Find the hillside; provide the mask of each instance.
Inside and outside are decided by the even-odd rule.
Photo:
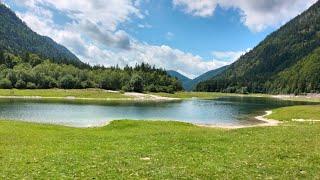
[[[90,66],[81,62],[77,57],[64,47],[56,43],[51,39],[47,37],[41,36],[34,32],[29,28],[8,8],[0,3],[0,89],[9,89],[13,88],[20,89],[49,89],[53,88],[68,89],[74,89],[97,88],[110,90],[142,92],[144,91],[153,92],[163,92],[172,93],[183,89],[179,81],[171,77],[165,71],[143,63],[134,67],[119,68],[118,66],[108,68],[101,66]]]
[[[182,84],[184,89],[187,91],[191,91],[195,89],[198,83],[205,81],[218,75],[224,71],[229,66],[223,66],[223,67],[209,71],[201,75],[194,79],[191,79],[177,72],[172,70],[166,72],[172,77],[174,77],[181,81]]]
[[[198,83],[208,80],[220,74],[225,70],[226,70],[228,66],[224,66],[222,67],[221,67],[217,69],[212,70],[205,73],[190,81],[185,84],[185,89],[190,90],[194,90],[196,87]]]
[[[172,77],[174,77],[178,79],[182,84],[184,88],[186,87],[184,85],[190,81],[191,81],[191,79],[187,77],[176,71],[172,70],[168,70],[167,73],[169,75]]]
[[[58,44],[48,37],[42,36],[33,31],[22,21],[16,16],[17,15],[4,5],[0,3],[0,50],[6,51],[15,54],[23,56],[27,53],[32,53],[40,55],[43,58],[48,58],[58,63],[73,64],[77,66],[85,65],[79,59],[66,48]]]
[[[306,11],[292,20],[270,35],[251,51],[244,55],[237,61],[228,67],[226,71],[216,77],[201,83],[197,86],[197,90],[202,91],[216,91],[227,92],[246,91],[255,93],[259,92],[268,93],[295,93],[320,92],[320,85],[318,69],[312,66],[317,65],[319,50],[315,50],[320,47],[320,3],[319,1]]]

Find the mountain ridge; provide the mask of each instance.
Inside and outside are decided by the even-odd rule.
[[[318,1],[308,9],[268,36],[252,50],[239,58],[236,62],[232,64],[221,74],[207,81],[198,84],[197,90],[202,91],[235,92],[245,88],[248,92],[257,93],[293,93],[316,92],[320,92],[320,88],[316,85],[320,83],[318,80],[320,75],[315,70],[314,75],[315,77],[312,81],[302,76],[290,81],[290,77],[285,77],[286,81],[282,80],[280,82],[279,77],[284,75],[280,73],[291,68],[314,52],[320,45],[320,2]],[[298,87],[298,84],[304,84],[308,87]]]
[[[28,27],[11,9],[0,3],[0,21],[1,25],[0,30],[0,50],[6,51],[11,53],[16,54],[23,56],[27,53],[32,53],[37,54],[43,58],[47,58],[59,63],[72,64],[79,66],[84,66],[85,64],[79,60],[77,56],[75,55],[65,47],[57,43],[52,39],[46,36],[39,35]]]
[[[175,77],[179,80],[180,80],[182,84],[184,89],[187,91],[191,91],[195,89],[197,84],[203,81],[205,81],[223,72],[228,66],[224,66],[222,67],[208,71],[193,79],[191,79],[187,77],[176,71],[172,70],[167,71],[167,72],[170,76]]]

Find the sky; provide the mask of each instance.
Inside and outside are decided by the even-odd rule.
[[[132,66],[144,62],[158,67],[177,71],[190,78],[194,78],[210,70],[235,62],[239,57],[253,48],[269,34],[311,6],[317,0],[180,0],[1,0],[10,8],[33,30],[42,35],[48,36],[66,47],[83,61],[94,65],[98,64],[108,66],[118,65],[122,67],[126,65]]]

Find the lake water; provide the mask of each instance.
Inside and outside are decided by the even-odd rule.
[[[303,102],[295,102],[285,101],[269,98],[237,97],[226,97],[213,100],[190,100],[175,102],[149,102],[145,103],[139,102],[116,102],[98,103],[88,102],[82,103],[75,101],[61,101],[57,102],[40,100],[0,99],[0,119],[18,120],[34,122],[47,123],[78,127],[86,127],[102,125],[111,120],[127,119],[146,120],[172,120],[202,124],[223,125],[235,125],[257,123],[253,120],[255,116],[264,114],[264,111],[269,110],[273,108],[307,103]]]

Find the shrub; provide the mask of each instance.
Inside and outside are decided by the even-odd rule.
[[[59,82],[60,87],[66,89],[71,89],[75,87],[77,83],[75,78],[72,76],[70,75],[66,75],[62,77]]]
[[[5,89],[11,89],[12,88],[12,84],[10,80],[6,78],[4,78],[0,80],[0,88]]]
[[[20,89],[25,89],[27,84],[26,83],[26,82],[20,79],[16,82],[15,87],[15,88]]]
[[[141,76],[137,74],[134,74],[131,79],[129,83],[130,88],[131,86],[132,91],[137,92],[143,92],[143,80]]]
[[[27,89],[36,89],[37,87],[34,83],[30,82],[28,82],[26,86]]]

